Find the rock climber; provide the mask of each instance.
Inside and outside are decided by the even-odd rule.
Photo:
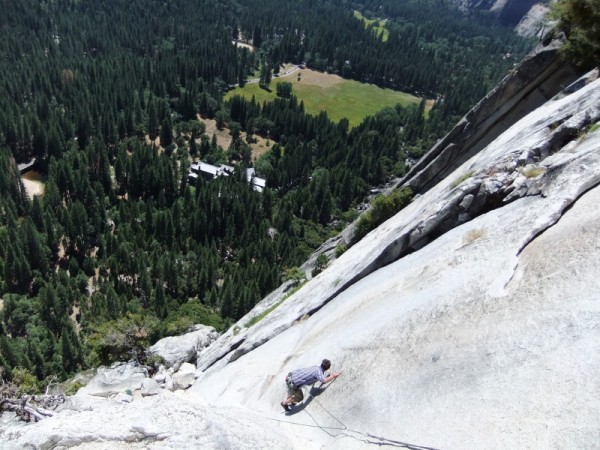
[[[335,372],[329,375],[325,376],[325,372],[332,366],[328,359],[323,359],[320,366],[313,366],[294,370],[288,373],[286,380],[288,391],[288,396],[285,400],[281,402],[281,406],[288,412],[292,406],[300,402],[304,399],[302,388],[304,386],[313,384],[319,381],[324,384],[325,384],[337,378],[342,372]]]

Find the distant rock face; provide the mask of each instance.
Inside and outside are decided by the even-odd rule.
[[[548,25],[545,23],[547,14],[551,10],[547,4],[537,3],[532,6],[528,13],[522,18],[516,26],[515,30],[520,36],[527,37],[535,37],[542,39],[544,34],[547,29]]]
[[[526,16],[534,5],[541,3],[539,0],[506,0],[503,5],[499,5],[498,9],[500,21],[505,24],[515,26]]]
[[[514,29],[520,34],[524,36],[535,36],[541,27],[541,23],[544,19],[546,13],[551,0],[453,0],[453,3],[457,5],[461,10],[466,12],[473,11],[488,12],[498,17],[501,24],[517,27]]]

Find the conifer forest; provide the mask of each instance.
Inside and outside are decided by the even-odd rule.
[[[355,219],[372,189],[406,173],[407,168],[437,141],[531,49],[533,44],[488,17],[466,16],[439,0],[0,0],[0,337],[0,377],[6,380],[29,375],[42,385],[52,379],[63,380],[82,369],[145,356],[142,348],[164,336],[180,334],[199,322],[224,330],[288,278],[301,282],[298,268],[319,245]],[[238,96],[223,100],[229,89],[259,75],[265,88],[284,63],[413,94],[423,100],[415,106],[386,108],[352,128],[345,119],[334,123],[325,112],[310,116],[292,90],[265,104]],[[190,179],[190,165],[198,160],[234,167],[232,176]],[[28,196],[19,167],[29,163],[44,185],[43,195]],[[223,149],[199,121],[215,119],[220,128],[231,130],[231,146]],[[270,140],[269,150],[258,158],[248,145],[254,135]],[[355,15],[356,10],[365,18],[385,20],[386,39]],[[246,179],[247,167],[266,180],[266,189],[256,191]]]

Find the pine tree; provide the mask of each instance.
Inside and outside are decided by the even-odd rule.
[[[154,307],[154,312],[158,318],[163,319],[167,316],[167,309],[166,305],[167,301],[166,294],[164,289],[162,280],[159,279],[156,286],[154,293],[153,303]]]
[[[234,295],[231,280],[226,278],[223,285],[223,289],[221,293],[220,303],[221,317],[226,318],[234,318]]]
[[[31,205],[30,215],[33,222],[38,232],[42,233],[46,233],[46,226],[44,218],[44,213],[41,200],[39,196],[35,196],[32,200]]]
[[[154,97],[150,97],[148,104],[148,132],[150,140],[154,141],[158,137],[159,127],[158,113],[157,113],[155,101]]]
[[[553,4],[553,16],[559,20],[559,28],[567,34],[568,38],[566,43],[561,50],[565,57],[584,69],[590,68],[600,63],[600,30],[598,26],[600,19],[600,5],[597,0],[562,0]]]
[[[260,48],[262,44],[262,35],[260,26],[256,25],[254,28],[252,38],[252,42],[255,48]]]
[[[30,262],[32,269],[38,269],[43,275],[48,271],[49,267],[45,252],[44,246],[40,239],[40,237],[31,218],[28,217],[25,221],[23,226],[24,230],[24,241],[27,251],[27,260]]]
[[[160,145],[164,148],[169,147],[173,142],[173,129],[170,116],[168,114],[162,122],[160,129]]]

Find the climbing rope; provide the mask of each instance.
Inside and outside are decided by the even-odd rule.
[[[435,448],[407,443],[402,441],[395,440],[348,428],[344,423],[326,408],[311,394],[307,403],[314,401],[332,418],[342,426],[340,427],[323,426],[319,423],[312,414],[308,411],[306,407],[302,409],[312,420],[315,424],[305,424],[291,421],[272,418],[267,417],[267,419],[296,426],[300,426],[320,429],[330,436],[336,438],[342,435],[346,436],[350,438],[359,440],[368,444],[377,445],[382,445],[406,448],[410,450],[440,450]],[[339,431],[339,434],[334,434],[327,430]],[[330,387],[337,378],[328,384]],[[323,382],[319,388],[323,387]]]
[[[304,409],[303,411],[310,417],[315,422],[315,426],[322,429],[327,434],[332,437],[336,437],[338,436],[331,433],[326,429],[333,429],[341,431],[343,431],[347,430],[347,427],[334,416],[331,416],[335,418],[343,427],[344,428],[334,427],[322,427],[314,417],[308,410]]]

